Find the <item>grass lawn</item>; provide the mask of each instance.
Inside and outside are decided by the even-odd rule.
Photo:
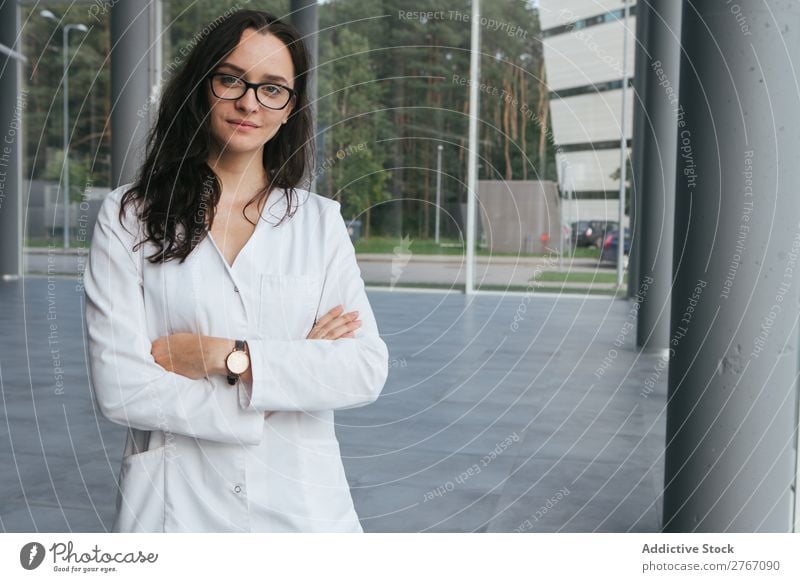
[[[26,247],[43,248],[47,248],[51,246],[58,248],[59,247],[63,247],[63,239],[29,239],[25,241],[24,246]]]
[[[54,240],[42,239],[26,240],[23,248],[40,249],[52,249],[56,251],[60,251],[64,250],[63,244],[63,239]],[[72,239],[70,242],[70,246],[69,250],[73,252],[88,252],[90,248],[89,242]]]
[[[390,237],[370,237],[369,239],[361,238],[355,243],[356,252],[363,253],[392,254],[396,253],[425,254],[437,254],[460,255],[465,252],[462,244],[454,240],[441,240],[442,245],[436,245],[432,239],[409,239],[407,243],[402,243],[401,239]]]
[[[612,271],[587,272],[581,271],[544,271],[534,278],[538,281],[547,282],[582,283],[616,283],[616,270]],[[624,275],[624,281],[627,282],[627,272]]]
[[[392,237],[371,237],[367,239],[361,238],[355,244],[356,253],[396,254],[394,253],[428,255],[432,254],[443,255],[462,255],[466,252],[463,243],[454,239],[441,239],[441,245],[436,245],[432,239],[411,239],[403,245],[400,239]],[[548,256],[548,253],[508,253],[492,252],[487,249],[478,249],[476,254],[483,256],[525,256],[529,257],[542,256]],[[599,248],[577,248],[572,256],[576,258],[599,258]],[[565,260],[569,259],[570,255],[564,255]]]

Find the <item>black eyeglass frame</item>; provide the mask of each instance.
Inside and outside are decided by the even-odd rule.
[[[275,82],[253,83],[248,82],[235,74],[231,73],[216,72],[210,74],[206,77],[210,82],[212,92],[217,98],[225,100],[238,100],[245,96],[251,88],[254,90],[257,100],[261,106],[274,110],[282,110],[286,108],[292,100],[297,97],[297,92],[293,89],[287,86]],[[236,78],[245,85],[245,89],[239,97],[231,98],[221,97],[214,92],[213,77],[223,76]],[[272,107],[263,103],[258,96],[258,89],[265,85],[270,85],[280,87],[289,91],[289,97],[284,105],[278,108]]]

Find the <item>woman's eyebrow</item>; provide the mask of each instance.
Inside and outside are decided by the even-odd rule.
[[[279,75],[265,74],[267,75],[262,76],[262,81],[274,81],[281,82],[287,84],[288,82],[285,78]],[[235,72],[243,75],[246,71],[240,68],[235,65],[228,63],[222,63],[219,67],[226,67],[231,69]]]

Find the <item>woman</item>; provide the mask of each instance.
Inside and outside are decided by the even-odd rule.
[[[113,421],[129,427],[121,468],[114,531],[216,532],[221,531],[363,531],[354,510],[335,433],[333,410],[365,405],[377,399],[388,373],[388,354],[367,299],[339,203],[296,187],[306,173],[311,131],[307,93],[309,57],[296,30],[262,11],[239,11],[220,22],[202,38],[165,90],[138,180],[112,191],[103,203],[95,226],[85,279],[86,315],[91,378],[101,412]]]

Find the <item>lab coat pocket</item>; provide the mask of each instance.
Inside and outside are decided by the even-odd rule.
[[[258,326],[258,336],[267,339],[290,340],[304,340],[313,326],[320,297],[321,281],[319,277],[310,275],[261,274]]]
[[[159,532],[164,530],[165,452],[166,446],[161,446],[144,452],[133,454],[123,457],[119,477],[119,490],[117,498],[117,511],[112,530],[116,532]]]

